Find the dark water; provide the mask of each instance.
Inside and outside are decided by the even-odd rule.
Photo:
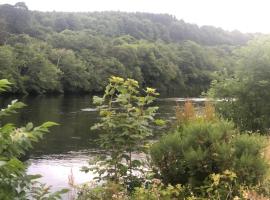
[[[80,168],[85,165],[91,156],[98,152],[98,147],[93,142],[93,140],[96,136],[96,132],[90,131],[90,127],[98,120],[98,113],[96,112],[92,103],[92,97],[88,95],[78,96],[80,95],[73,96],[62,95],[60,96],[50,96],[22,97],[18,99],[28,105],[20,111],[20,112],[6,119],[7,121],[11,121],[18,126],[23,125],[28,122],[33,122],[35,126],[36,126],[46,121],[53,121],[59,123],[59,126],[52,128],[51,132],[44,137],[44,139],[34,146],[34,148],[27,156],[29,166],[27,171],[31,174],[39,174],[43,175],[42,181],[52,186],[53,190],[65,187],[68,187],[68,175],[72,172],[75,179],[75,183],[79,184],[92,179],[94,175],[80,172]],[[181,98],[163,98],[157,100],[156,104],[160,107],[158,116],[167,120],[173,119],[176,102],[180,104],[185,100]],[[2,98],[0,101],[0,105],[7,105],[13,98]],[[204,99],[192,99],[196,102],[200,102]]]

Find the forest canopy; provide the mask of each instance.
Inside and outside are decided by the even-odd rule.
[[[4,4],[0,6],[0,78],[8,78],[14,85],[12,93],[60,93],[65,92],[74,93],[89,92],[94,93],[102,91],[108,78],[112,75],[134,78],[143,86],[151,86],[159,89],[162,94],[173,95],[180,94],[184,96],[196,96],[207,90],[213,77],[213,73],[231,65],[230,60],[226,60],[235,48],[243,45],[256,36],[251,34],[243,34],[237,31],[230,32],[210,26],[204,26],[200,27],[177,19],[173,16],[165,14],[111,12],[89,12],[85,13],[49,12],[30,11],[24,3],[20,2],[14,5]]]

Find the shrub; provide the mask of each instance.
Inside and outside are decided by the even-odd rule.
[[[93,99],[100,113],[100,122],[94,125],[92,129],[98,130],[99,136],[98,140],[96,141],[106,153],[98,158],[93,168],[88,168],[84,167],[84,171],[92,170],[98,173],[98,179],[119,182],[123,182],[131,189],[136,186],[140,185],[141,178],[133,174],[136,172],[143,173],[143,163],[141,159],[137,159],[134,155],[134,152],[139,153],[143,152],[145,149],[146,139],[151,136],[154,122],[157,124],[163,124],[162,120],[154,120],[158,107],[149,106],[155,99],[158,94],[154,89],[148,88],[144,91],[145,95],[141,95],[140,92],[138,82],[132,79],[125,79],[113,76],[109,79],[109,83],[107,86],[103,97],[94,97]]]
[[[184,124],[182,129],[178,129],[173,133],[163,137],[151,147],[151,156],[154,165],[157,169],[161,178],[165,183],[178,184],[189,184],[193,187],[202,185],[205,179],[212,173],[221,173],[226,170],[231,170],[236,173],[240,184],[252,185],[256,185],[265,178],[267,172],[268,164],[261,155],[262,151],[265,146],[264,138],[260,136],[245,134],[240,134],[234,127],[232,123],[223,120],[213,121],[198,120],[191,123]]]

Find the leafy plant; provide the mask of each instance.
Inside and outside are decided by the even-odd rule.
[[[93,99],[94,103],[96,104],[100,114],[100,122],[92,126],[92,130],[99,130],[99,138],[97,141],[106,154],[98,157],[93,168],[84,168],[84,171],[93,170],[99,174],[98,180],[109,180],[114,181],[117,183],[121,181],[127,184],[130,189],[141,184],[141,177],[134,175],[137,173],[143,174],[143,160],[134,155],[134,153],[140,153],[145,151],[146,139],[152,135],[154,119],[158,107],[149,106],[153,102],[158,94],[155,89],[150,88],[144,89],[145,96],[140,95],[138,82],[132,79],[125,79],[113,76],[109,79],[109,83],[106,88],[103,97],[99,97],[95,96]],[[162,125],[163,121],[158,119],[155,123]]]
[[[88,186],[90,185],[84,185],[79,188],[78,196],[77,200],[122,200],[128,200],[128,194],[125,188],[121,185],[114,182],[108,182],[101,185],[94,185]]]
[[[158,200],[156,199],[165,200],[170,200],[187,199],[191,200],[193,199],[195,200],[195,197],[191,195],[191,194],[188,188],[179,184],[178,184],[174,186],[170,185],[170,184],[166,186],[161,181],[157,179],[153,179],[151,184],[149,186],[145,187],[136,188],[130,199],[133,200]]]
[[[218,121],[206,121],[198,120],[187,124],[181,129],[177,129],[175,132],[163,137],[151,147],[151,155],[154,165],[157,169],[161,178],[165,183],[178,184],[189,184],[193,187],[200,186],[209,175],[213,173],[221,173],[226,170],[232,170],[237,174],[239,183],[246,185],[255,185],[264,180],[266,177],[268,165],[262,154],[265,144],[265,138],[261,136],[251,135],[243,133],[241,134],[235,129],[233,124],[222,120]]]
[[[35,128],[32,123],[28,123],[25,127],[16,128],[13,124],[0,124],[0,199],[27,199],[37,197],[45,199],[61,199],[60,194],[61,194],[67,191],[63,190],[55,193],[49,193],[48,189],[44,190],[44,186],[40,184],[37,188],[38,183],[35,179],[41,176],[34,176],[26,174],[26,167],[24,163],[19,158],[24,154],[31,148],[33,142],[38,142],[42,138],[45,133],[49,132],[49,128],[58,124],[51,122],[47,122]],[[5,108],[0,110],[0,122],[3,117],[7,116],[16,112],[16,110],[24,106],[24,104],[20,102],[16,101],[12,101],[12,103]],[[6,80],[0,80],[0,90],[3,91],[9,87],[10,83]]]

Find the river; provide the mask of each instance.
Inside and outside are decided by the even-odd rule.
[[[80,184],[93,179],[93,174],[90,173],[86,174],[80,171],[80,167],[87,165],[89,160],[94,154],[98,153],[98,147],[91,143],[97,134],[89,129],[98,119],[98,113],[96,112],[92,103],[92,97],[89,95],[69,95],[47,96],[29,96],[17,98],[21,101],[28,105],[15,115],[6,118],[6,121],[12,122],[19,126],[23,125],[28,122],[33,122],[35,126],[47,121],[53,121],[59,123],[60,125],[52,128],[50,133],[45,136],[27,155],[28,171],[29,174],[40,174],[43,176],[40,181],[52,186],[53,191],[63,188],[68,188],[68,176],[72,173],[76,184]],[[158,116],[167,120],[173,119],[175,110],[176,102],[182,105],[184,98],[160,98],[155,102],[159,107]],[[0,99],[1,107],[8,104],[14,98],[10,97]],[[200,104],[205,99],[196,98],[190,99]]]

